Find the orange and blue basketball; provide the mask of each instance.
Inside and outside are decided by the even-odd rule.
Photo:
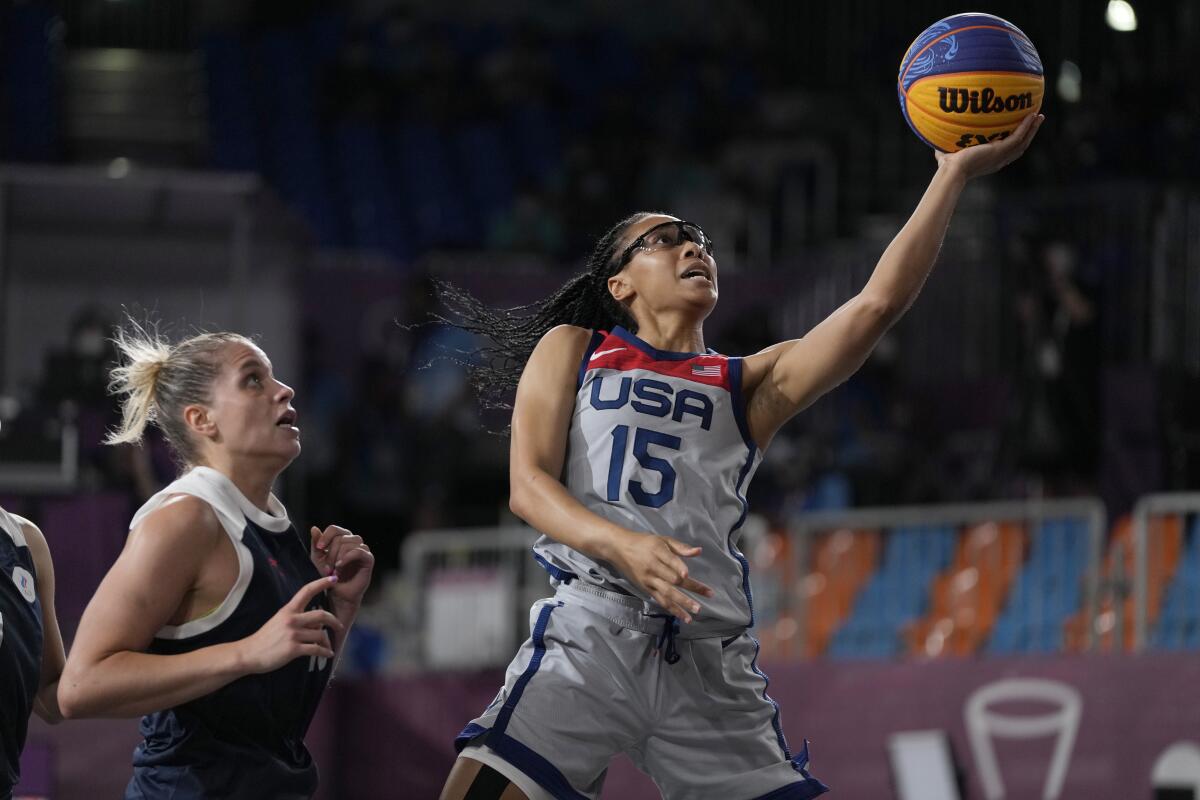
[[[949,152],[1007,137],[1027,115],[1040,110],[1044,92],[1043,64],[1032,42],[1018,27],[994,15],[966,12],[940,20],[921,33],[908,49],[899,68],[898,91],[901,109],[908,124],[921,140],[940,151]]]

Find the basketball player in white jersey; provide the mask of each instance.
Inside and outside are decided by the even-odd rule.
[[[767,680],[756,667],[757,642],[746,632],[755,619],[746,560],[736,548],[747,486],[765,448],[784,422],[857,371],[881,336],[913,302],[934,263],[958,197],[969,179],[995,171],[1023,154],[1043,119],[1032,115],[1006,140],[937,156],[937,172],[911,218],[886,250],[863,290],[801,339],[786,341],[746,358],[728,358],[705,348],[702,324],[717,302],[718,273],[710,242],[699,226],[661,214],[637,214],[618,224],[597,244],[587,270],[522,318],[491,310],[452,286],[443,295],[459,312],[461,326],[491,338],[490,364],[475,374],[482,389],[503,392],[509,379],[508,365],[523,365],[512,414],[511,508],[543,534],[533,549],[557,591],[531,609],[531,636],[515,657],[496,700],[456,738],[460,755],[442,792],[443,800],[597,798],[611,757],[622,751],[653,778],[665,798],[805,800],[828,790],[808,772],[807,742],[795,751],[785,741],[778,708],[766,694]]]
[[[361,538],[335,525],[300,536],[271,488],[301,449],[292,389],[278,379],[266,354],[249,339],[234,333],[199,334],[173,344],[136,325],[116,337],[124,363],[113,371],[113,389],[123,397],[123,425],[108,442],[137,441],[151,422],[160,428],[184,470],[181,476],[148,500],[133,518],[127,543],[85,610],[59,686],[59,701],[67,717],[143,717],[126,800],[260,800],[304,800],[316,793],[319,775],[303,740],[370,580],[375,559]]]

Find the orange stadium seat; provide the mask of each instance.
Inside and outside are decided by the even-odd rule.
[[[877,531],[842,529],[816,537],[811,563],[813,568],[804,579],[802,589],[805,595],[806,622],[804,650],[805,656],[812,657],[824,653],[833,634],[851,612],[855,597],[877,567],[880,551],[880,537]]]
[[[1132,582],[1135,570],[1135,556],[1132,518],[1127,514],[1115,522],[1110,532],[1108,546],[1101,567],[1101,598],[1091,627],[1097,637],[1096,647],[1105,652],[1116,648],[1116,607],[1114,582],[1123,581],[1125,598],[1122,607],[1122,649],[1132,651],[1134,641],[1134,600]],[[1183,518],[1177,514],[1150,518],[1147,535],[1147,627],[1152,628],[1161,611],[1164,590],[1177,569],[1183,544]],[[1088,647],[1088,612],[1084,608],[1065,622],[1065,640],[1068,651],[1080,652]]]
[[[953,565],[932,581],[930,612],[905,631],[909,655],[923,657],[936,657],[946,655],[968,655],[974,653],[990,634],[1010,584],[1021,564],[1024,553],[1024,529],[1020,524],[988,522],[970,527],[960,538]]]

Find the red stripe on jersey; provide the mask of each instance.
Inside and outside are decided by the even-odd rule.
[[[728,358],[722,355],[700,354],[684,359],[657,359],[617,336],[609,333],[592,354],[587,365],[587,370],[598,369],[609,369],[621,371],[639,369],[729,390]],[[712,367],[717,367],[717,374],[712,374]]]

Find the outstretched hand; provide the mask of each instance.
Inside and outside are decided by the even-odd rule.
[[[940,166],[951,165],[961,170],[965,178],[969,179],[995,172],[1020,157],[1028,147],[1045,118],[1043,114],[1030,114],[1024,119],[1013,133],[1005,139],[969,147],[953,153],[935,152],[935,156]]]

